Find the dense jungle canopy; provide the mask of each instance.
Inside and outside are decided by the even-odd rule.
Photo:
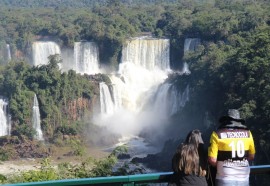
[[[13,135],[25,135],[32,139],[33,133],[29,127],[31,111],[30,105],[34,93],[38,94],[41,108],[42,127],[50,141],[55,143],[55,136],[59,131],[66,134],[82,132],[80,123],[71,119],[67,114],[67,105],[80,98],[87,99],[93,101],[98,92],[95,83],[101,80],[110,82],[104,74],[98,77],[82,76],[72,71],[61,73],[56,64],[62,61],[56,56],[51,56],[49,64],[38,67],[31,67],[28,62],[31,58],[31,43],[40,38],[54,38],[61,47],[72,47],[75,41],[88,40],[97,42],[99,46],[101,63],[116,68],[121,56],[121,50],[125,40],[146,33],[150,33],[155,37],[170,38],[170,58],[172,67],[176,71],[180,69],[184,60],[189,64],[191,75],[178,77],[171,76],[167,81],[176,80],[180,87],[188,83],[191,88],[190,95],[190,100],[180,115],[174,115],[171,128],[176,128],[179,121],[191,123],[195,126],[200,126],[206,113],[214,124],[205,133],[214,130],[217,125],[217,120],[228,108],[238,108],[253,133],[257,149],[257,164],[270,164],[270,10],[270,2],[266,0],[205,0],[201,1],[185,0],[136,1],[128,0],[87,1],[83,0],[43,0],[1,0],[0,5],[0,47],[4,48],[9,43],[12,53],[12,61],[8,62],[4,57],[0,58],[0,94],[9,100],[13,124],[15,127]],[[189,37],[200,38],[202,42],[196,52],[191,52],[183,58],[183,48],[184,40]],[[88,109],[82,109],[81,116]]]

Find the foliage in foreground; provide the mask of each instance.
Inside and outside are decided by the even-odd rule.
[[[7,175],[9,176],[0,175],[0,183],[4,184],[9,183],[17,183],[34,182],[54,180],[65,179],[85,178],[94,177],[103,177],[110,176],[114,175],[113,168],[117,162],[117,154],[127,152],[127,148],[122,146],[119,147],[115,148],[109,156],[103,159],[98,160],[91,157],[89,157],[82,161],[81,163],[73,165],[73,164],[65,162],[66,163],[61,163],[57,166],[53,166],[50,159],[46,158],[42,159],[41,164],[40,162],[40,167],[35,170],[23,171],[16,174]]]
[[[67,162],[61,163],[56,166],[53,165],[50,158],[45,158],[40,162],[40,166],[35,170],[23,171],[5,176],[0,174],[0,184],[15,183],[20,183],[35,182],[55,180],[72,179],[81,178],[102,177],[122,175],[129,175],[138,173],[142,173],[143,168],[138,165],[132,165],[136,168],[130,169],[131,163],[126,162],[122,165],[121,165],[116,168],[116,164],[119,162],[117,157],[121,154],[125,154],[128,150],[126,145],[122,145],[117,147],[110,153],[108,157],[101,159],[95,159],[91,157],[88,157],[80,163],[74,164]]]

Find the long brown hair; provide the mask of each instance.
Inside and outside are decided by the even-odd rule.
[[[183,172],[184,174],[191,175],[205,176],[205,172],[201,166],[200,164],[200,160],[197,148],[195,145],[191,144],[186,144],[182,146],[179,162],[178,167],[180,172]]]
[[[177,149],[172,161],[172,167],[174,172],[182,173],[190,175],[191,174],[202,176],[205,176],[206,172],[206,158],[203,146],[203,141],[200,130],[192,130],[187,136],[185,142],[180,145]]]

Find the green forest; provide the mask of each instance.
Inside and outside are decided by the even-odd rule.
[[[213,124],[212,128],[203,130],[207,138],[217,125],[218,118],[231,108],[238,108],[253,134],[256,146],[256,165],[270,164],[270,10],[270,2],[266,0],[161,0],[157,1],[149,0],[105,0],[101,1],[71,0],[0,0],[0,94],[9,100],[9,111],[12,117],[12,127],[11,136],[0,138],[0,157],[1,161],[22,157],[21,152],[16,151],[11,145],[18,147],[31,140],[41,157],[47,158],[44,147],[33,139],[35,132],[31,127],[31,113],[33,97],[38,94],[41,116],[41,125],[47,140],[56,146],[69,145],[73,147],[73,153],[82,156],[84,150],[80,145],[86,141],[94,143],[95,139],[85,139],[85,127],[89,127],[93,135],[102,135],[98,128],[86,121],[85,115],[90,115],[94,112],[91,105],[96,103],[99,92],[98,83],[102,81],[110,83],[110,79],[105,74],[99,74],[94,76],[77,74],[72,70],[61,72],[58,66],[62,59],[57,55],[50,56],[48,65],[34,67],[30,65],[31,57],[31,43],[41,38],[53,38],[62,48],[72,48],[75,41],[88,40],[98,43],[100,63],[116,69],[120,61],[122,48],[126,39],[150,33],[153,37],[170,39],[170,59],[171,67],[176,71],[182,68],[183,61],[188,62],[191,74],[186,76],[171,75],[167,80],[176,82],[179,88],[188,83],[190,87],[190,100],[182,111],[171,118],[171,124],[165,132],[169,134],[174,130],[174,135],[182,130],[178,126],[179,122],[190,122],[194,127],[202,128],[202,121],[206,111]],[[83,165],[88,165],[89,161],[82,163],[81,167],[69,168],[70,172],[55,173],[47,159],[43,161],[41,172],[29,172],[13,179],[0,176],[3,183],[37,181],[70,178],[76,178],[113,175],[112,171],[104,172],[108,167],[112,167],[116,160],[114,151],[104,162],[94,161],[97,168],[90,171]],[[183,46],[185,38],[200,38],[202,42],[195,52],[191,52],[184,56]],[[3,51],[8,43],[11,47],[12,60],[8,61]],[[78,104],[75,114],[69,109],[71,104]],[[63,142],[62,137],[68,135],[70,141]],[[81,175],[76,175],[79,168]],[[36,177],[28,176],[35,173]],[[60,166],[70,166],[68,163]],[[109,139],[116,139],[114,135]],[[80,100],[84,104],[79,105]]]

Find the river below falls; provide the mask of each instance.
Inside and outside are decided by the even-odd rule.
[[[120,159],[119,158],[118,162],[114,168],[115,171],[118,168],[123,167],[126,163],[129,164],[129,171],[132,171],[136,169],[137,168],[139,168],[143,170],[143,173],[149,173],[156,172],[156,171],[149,168],[142,164],[135,164],[131,163],[131,160],[136,157],[140,158],[144,158],[145,157],[149,154],[154,154],[159,153],[162,147],[158,148],[153,146],[146,142],[144,138],[139,137],[135,136],[131,136],[129,137],[124,137],[120,139],[119,138],[119,143],[116,144],[111,147],[104,149],[105,151],[110,152],[118,146],[125,145],[127,146],[128,151],[129,152],[125,153],[131,157]]]

